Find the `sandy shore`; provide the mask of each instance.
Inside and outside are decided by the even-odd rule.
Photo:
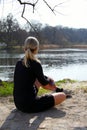
[[[66,90],[72,94],[72,98],[68,99],[65,100],[62,104],[58,105],[55,107],[51,109],[44,112],[37,113],[31,114],[26,114],[21,112],[17,110],[16,109],[13,102],[12,101],[12,97],[0,97],[0,130],[87,130],[87,92],[85,88],[87,87],[87,81],[83,81],[85,82],[79,82],[71,83],[67,82],[67,83],[61,85],[66,89]],[[85,89],[82,89],[83,88]]]

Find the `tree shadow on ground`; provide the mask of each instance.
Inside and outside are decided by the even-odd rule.
[[[63,111],[59,110],[56,108],[52,108],[52,109],[42,112],[38,113],[34,113],[26,114],[28,113],[23,113],[15,109],[16,110],[14,110],[10,113],[1,127],[0,130],[37,130],[40,126],[43,121],[47,118],[49,119],[52,118],[61,118],[65,116],[67,114]]]
[[[85,127],[75,127],[74,130],[87,130],[87,126]]]

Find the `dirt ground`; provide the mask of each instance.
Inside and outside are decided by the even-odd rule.
[[[21,112],[17,110],[16,109],[13,102],[11,101],[13,100],[12,97],[0,97],[0,130],[87,130],[87,93],[85,92],[81,89],[78,89],[76,88],[80,86],[87,87],[87,82],[79,82],[75,83],[71,83],[63,84],[65,88],[69,87],[69,91],[71,91],[72,97],[73,98],[67,99],[61,104],[49,110],[42,112],[38,113],[26,114]]]

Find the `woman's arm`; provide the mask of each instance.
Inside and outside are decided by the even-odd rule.
[[[46,85],[42,85],[36,78],[35,85],[38,89],[41,87],[45,89],[55,91],[57,88],[53,80],[51,79],[49,79],[49,83]]]
[[[35,68],[34,72],[37,78],[35,82],[35,86],[36,84],[37,88],[42,87],[45,89],[52,90],[52,91],[56,91],[57,88],[53,79],[44,75],[43,70],[43,69],[40,63],[38,63],[33,67],[35,67],[34,70]]]

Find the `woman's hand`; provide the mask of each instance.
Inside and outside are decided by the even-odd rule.
[[[55,91],[57,87],[56,86],[54,80],[52,78],[48,77],[49,82],[50,83],[42,87],[45,89],[46,89],[50,90]]]
[[[55,85],[55,83],[53,79],[49,77],[48,78],[50,86],[51,85]]]

